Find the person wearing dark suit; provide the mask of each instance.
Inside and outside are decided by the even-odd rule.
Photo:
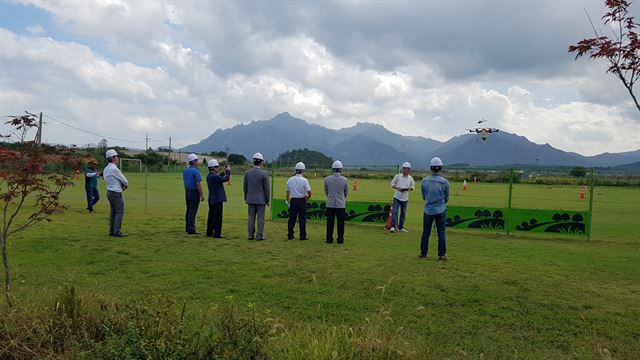
[[[265,207],[269,205],[270,199],[269,176],[267,172],[262,169],[264,158],[262,154],[258,152],[253,155],[254,167],[246,172],[245,171],[243,185],[244,199],[248,206],[248,240],[264,240],[263,232],[264,228]],[[258,225],[257,234],[255,228],[256,218]]]
[[[229,165],[225,166],[224,173],[219,173],[217,172],[219,165],[218,161],[212,158],[207,164],[209,171],[206,179],[209,192],[208,202],[209,208],[207,223],[206,236],[208,237],[221,238],[225,237],[221,235],[223,212],[223,202],[227,201],[226,193],[224,187],[224,183],[230,180],[231,174],[231,170]]]

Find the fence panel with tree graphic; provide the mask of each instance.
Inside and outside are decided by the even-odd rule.
[[[591,229],[593,190],[594,179],[592,175],[578,179],[570,174],[571,167],[559,168],[513,170],[506,168],[480,169],[476,168],[448,169],[444,174],[451,182],[451,197],[447,209],[446,223],[449,228],[514,233],[528,233],[589,236]],[[350,192],[346,205],[346,222],[384,225],[388,222],[392,191],[388,183],[396,171],[386,169],[378,172],[360,167],[345,168],[344,175],[349,178]],[[308,202],[308,219],[312,221],[326,219],[325,201],[322,192],[322,176],[311,172],[308,176],[314,192],[314,198]],[[276,220],[289,218],[288,207],[279,193],[290,170],[285,168],[277,169],[272,168],[272,179],[276,189],[272,203],[272,218]],[[424,205],[420,196],[420,180],[430,174],[424,171],[413,171],[417,189],[410,197],[409,216],[417,226],[418,216]],[[591,183],[588,200],[580,196],[581,187]],[[352,191],[353,181],[360,175],[363,189]],[[598,181],[607,182],[611,180],[602,175]],[[318,173],[330,174],[326,169],[318,169]],[[467,186],[462,186],[466,179]]]

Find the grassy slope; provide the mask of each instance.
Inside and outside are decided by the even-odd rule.
[[[441,264],[432,259],[426,262],[416,259],[420,233],[421,205],[419,192],[412,193],[407,224],[409,234],[388,234],[378,226],[347,225],[345,246],[323,244],[324,223],[309,223],[310,242],[286,241],[286,223],[278,221],[266,223],[266,241],[258,243],[246,241],[246,208],[241,200],[241,176],[234,177],[232,186],[226,188],[231,201],[225,205],[224,240],[184,235],[184,203],[180,174],[150,174],[148,208],[144,209],[143,177],[131,174],[132,187],[125,194],[126,212],[124,229],[131,237],[115,240],[106,236],[108,205],[101,182],[102,200],[93,214],[85,213],[82,187],[69,190],[65,196],[72,208],[49,224],[43,224],[14,238],[10,249],[15,277],[14,293],[24,302],[50,298],[62,284],[74,284],[84,293],[124,298],[161,292],[188,302],[193,309],[220,302],[226,295],[232,295],[240,302],[252,302],[284,319],[326,324],[360,324],[380,305],[381,285],[386,285],[384,301],[395,324],[402,326],[408,340],[421,346],[423,357],[462,357],[464,353],[476,357],[483,353],[489,358],[601,358],[606,348],[616,358],[632,358],[640,352],[640,251],[640,189],[597,188],[592,242],[577,237],[509,236],[496,233],[448,231],[448,263]],[[580,201],[578,188],[515,185],[513,206],[558,209],[587,209],[586,201]],[[497,206],[506,204],[507,186],[496,184],[472,184],[466,193],[460,184],[452,184],[451,204]],[[358,180],[359,189],[350,198],[354,200],[384,200],[392,198],[386,181]],[[204,231],[207,208],[203,205],[198,215],[199,231]],[[316,197],[321,197],[321,179],[310,179]],[[277,179],[276,195],[282,198],[285,179]]]

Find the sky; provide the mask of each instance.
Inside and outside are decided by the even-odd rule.
[[[612,28],[598,20],[606,10],[603,1],[275,1],[43,1],[0,1],[0,115],[3,119],[26,112],[44,113],[43,142],[85,145],[106,137],[110,145],[144,148],[147,133],[152,147],[167,146],[169,136],[175,148],[199,142],[217,129],[271,118],[284,111],[309,122],[338,130],[362,122],[378,123],[401,135],[417,135],[444,141],[462,134],[484,117],[486,125],[527,137],[530,141],[585,155],[640,150],[640,115],[620,81],[606,71],[606,63],[583,58],[576,60],[567,47],[593,34],[586,12],[600,31],[611,34]],[[639,5],[632,4],[631,13],[640,15]],[[0,132],[7,131],[6,125],[0,125]]]

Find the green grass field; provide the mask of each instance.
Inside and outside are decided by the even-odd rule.
[[[406,234],[389,234],[380,226],[347,224],[344,246],[324,244],[324,223],[308,223],[309,241],[287,241],[285,221],[267,221],[264,243],[246,240],[246,207],[242,200],[242,177],[236,174],[227,190],[230,201],[225,204],[223,232],[226,240],[184,234],[184,197],[180,174],[150,174],[148,178],[148,202],[145,210],[143,175],[130,173],[131,187],[125,193],[125,217],[123,230],[131,235],[122,239],[108,237],[108,204],[102,180],[99,185],[102,198],[93,214],[87,213],[82,185],[65,191],[64,199],[71,207],[51,223],[41,224],[10,239],[10,252],[14,276],[14,293],[20,304],[47,303],[66,285],[73,285],[85,296],[111,297],[119,299],[162,294],[187,303],[190,310],[197,312],[232,295],[239,304],[251,303],[286,321],[327,326],[361,324],[379,309],[382,284],[385,288],[383,301],[393,323],[418,351],[416,358],[595,359],[637,359],[640,349],[640,188],[596,188],[592,240],[573,236],[507,235],[503,233],[448,231],[448,263],[438,263],[433,257],[437,241],[432,241],[429,261],[417,259],[421,229],[422,204],[419,191],[411,193]],[[580,200],[578,187],[515,185],[513,207],[587,210],[588,200]],[[451,205],[507,206],[507,184],[472,184],[466,193],[460,183],[452,183]],[[349,200],[390,201],[392,194],[388,181],[358,179],[358,191],[350,193]],[[199,231],[205,232],[207,205],[202,203],[198,216]],[[315,198],[323,198],[321,178],[310,178]],[[276,178],[276,198],[283,198],[286,178]]]

